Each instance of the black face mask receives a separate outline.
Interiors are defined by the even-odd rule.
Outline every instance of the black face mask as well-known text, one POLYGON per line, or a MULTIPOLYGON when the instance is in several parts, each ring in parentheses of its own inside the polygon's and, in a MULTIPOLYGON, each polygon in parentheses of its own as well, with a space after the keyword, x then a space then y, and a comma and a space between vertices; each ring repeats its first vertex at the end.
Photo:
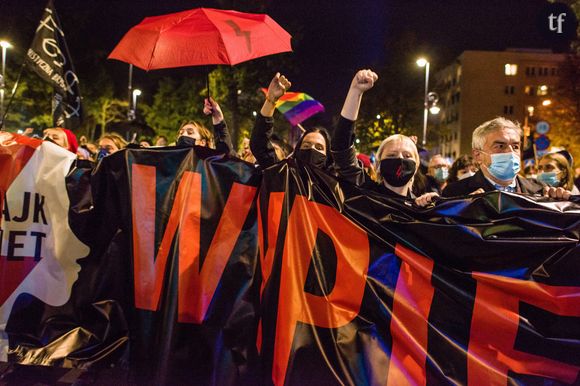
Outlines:
POLYGON ((187 147, 192 147, 196 144, 196 140, 193 138, 183 135, 179 137, 176 143, 176 146, 187 147))
POLYGON ((323 168, 325 167, 327 156, 318 151, 313 149, 300 149, 297 151, 296 158, 303 162, 319 168, 323 168))
POLYGON ((415 160, 403 158, 386 158, 380 161, 380 174, 388 184, 394 187, 401 187, 408 183, 415 173, 416 169, 416 165, 415 160))

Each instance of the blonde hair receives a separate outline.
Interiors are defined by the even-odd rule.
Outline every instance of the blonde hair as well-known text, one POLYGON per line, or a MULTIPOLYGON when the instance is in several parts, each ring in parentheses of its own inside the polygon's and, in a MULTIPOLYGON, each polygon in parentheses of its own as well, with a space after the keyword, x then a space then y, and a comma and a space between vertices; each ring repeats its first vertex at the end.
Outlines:
POLYGON ((517 132, 520 137, 522 136, 522 130, 517 122, 512 121, 503 117, 498 117, 482 124, 475 129, 472 135, 472 149, 478 150, 482 150, 485 145, 487 135, 492 132, 498 131, 504 128, 512 129, 517 132))
POLYGON ((565 177, 560 179, 560 186, 568 190, 572 190, 574 186, 574 173, 572 167, 566 158, 562 154, 556 153, 550 153, 543 156, 540 160, 540 162, 545 159, 553 161, 557 164, 559 169, 565 174, 565 177))
POLYGON ((400 134, 396 134, 390 136, 383 140, 378 149, 376 154, 375 165, 376 176, 378 182, 382 182, 382 176, 380 172, 380 162, 383 158, 381 156, 385 148, 389 143, 398 141, 401 142, 406 142, 412 145, 412 153, 416 166, 415 172, 419 168, 420 164, 420 159, 418 151, 415 142, 409 137, 405 135, 400 134))
POLYGON ((119 150, 120 150, 126 147, 128 143, 127 142, 121 135, 115 132, 111 132, 102 135, 97 142, 97 143, 101 143, 99 142, 104 139, 108 139, 112 141, 119 150))

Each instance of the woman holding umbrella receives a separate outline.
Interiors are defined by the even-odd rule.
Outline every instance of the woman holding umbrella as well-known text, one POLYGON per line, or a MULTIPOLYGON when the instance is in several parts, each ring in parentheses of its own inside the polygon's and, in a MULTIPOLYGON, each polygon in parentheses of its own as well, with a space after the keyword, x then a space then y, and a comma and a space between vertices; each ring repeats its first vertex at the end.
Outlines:
MULTIPOLYGON (((251 135, 250 146, 251 150, 257 161, 259 166, 263 169, 268 167, 279 161, 272 141, 274 121, 273 117, 277 101, 286 91, 291 86, 291 82, 284 76, 278 72, 271 81, 267 91, 264 103, 259 113, 256 118, 255 124, 251 135)), ((319 127, 306 130, 298 141, 290 157, 297 159, 312 166, 317 167, 332 173, 332 157, 330 153, 330 137, 326 129, 319 127)))
POLYGON ((213 148, 217 150, 221 153, 227 154, 231 156, 237 156, 234 150, 230 134, 224 119, 223 113, 219 105, 212 97, 204 100, 203 114, 212 116, 213 130, 213 138, 210 131, 203 125, 195 121, 189 121, 182 124, 178 132, 178 136, 176 146, 201 146, 213 148))

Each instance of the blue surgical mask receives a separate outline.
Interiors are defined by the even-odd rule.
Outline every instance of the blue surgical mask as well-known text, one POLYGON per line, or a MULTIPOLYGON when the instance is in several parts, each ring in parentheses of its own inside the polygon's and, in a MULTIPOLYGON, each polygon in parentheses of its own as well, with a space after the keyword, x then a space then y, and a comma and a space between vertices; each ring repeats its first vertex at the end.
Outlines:
POLYGON ((520 159, 519 155, 512 152, 507 153, 498 153, 490 154, 491 160, 491 165, 487 167, 488 170, 492 176, 499 180, 504 181, 512 181, 520 170, 520 159))
POLYGON ((101 160, 110 154, 108 152, 106 149, 100 149, 98 153, 97 154, 97 162, 101 160))
POLYGON ((539 181, 544 183, 549 186, 554 187, 558 187, 560 183, 560 181, 557 175, 559 173, 553 172, 542 172, 536 177, 539 181))
POLYGON ((435 169, 435 173, 434 178, 440 183, 441 183, 447 180, 449 175, 449 171, 447 167, 442 167, 435 169))

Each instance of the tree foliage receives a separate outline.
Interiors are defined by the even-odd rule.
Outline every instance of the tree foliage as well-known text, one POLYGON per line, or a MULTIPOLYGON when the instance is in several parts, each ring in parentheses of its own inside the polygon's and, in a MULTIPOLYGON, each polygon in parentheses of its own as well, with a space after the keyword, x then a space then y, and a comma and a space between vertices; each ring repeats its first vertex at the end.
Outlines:
POLYGON ((567 56, 566 61, 560 66, 560 73, 561 77, 558 87, 550 97, 552 103, 548 106, 538 108, 536 114, 536 119, 548 121, 551 125, 550 132, 546 135, 550 138, 551 146, 562 147, 568 150, 572 155, 576 163, 580 162, 580 53, 572 53, 567 56))
POLYGON ((10 130, 23 129, 29 127, 37 129, 42 129, 52 126, 52 110, 51 103, 53 90, 51 86, 31 71, 23 69, 12 101, 10 102, 11 94, 17 80, 20 69, 14 70, 8 67, 7 74, 5 108, 8 112, 4 128, 10 130))

